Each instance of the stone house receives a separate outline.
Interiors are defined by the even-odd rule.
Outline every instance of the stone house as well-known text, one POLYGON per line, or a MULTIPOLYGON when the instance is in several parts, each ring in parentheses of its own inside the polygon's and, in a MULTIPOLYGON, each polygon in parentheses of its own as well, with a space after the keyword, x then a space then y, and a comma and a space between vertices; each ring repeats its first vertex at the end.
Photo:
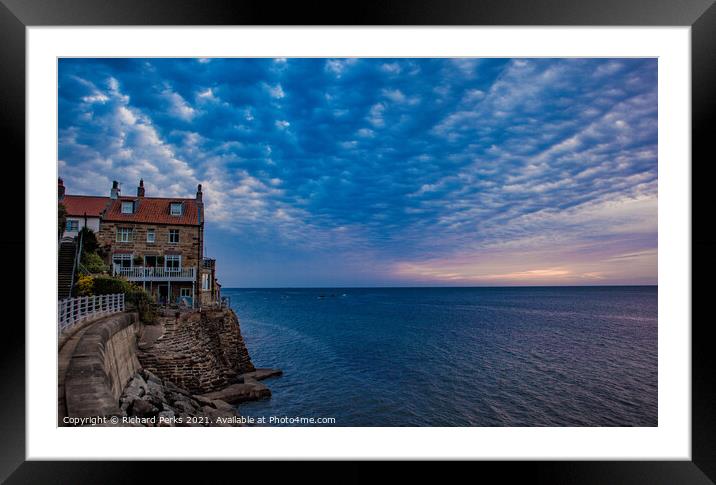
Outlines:
POLYGON ((215 260, 204 257, 204 209, 202 189, 199 184, 194 198, 173 198, 145 197, 144 180, 140 180, 136 195, 128 196, 121 194, 118 182, 114 181, 109 197, 95 197, 104 201, 104 206, 99 215, 99 227, 95 232, 99 243, 105 254, 113 275, 122 277, 141 286, 153 295, 159 304, 182 303, 194 307, 218 302, 220 298, 218 286, 216 282, 215 260))

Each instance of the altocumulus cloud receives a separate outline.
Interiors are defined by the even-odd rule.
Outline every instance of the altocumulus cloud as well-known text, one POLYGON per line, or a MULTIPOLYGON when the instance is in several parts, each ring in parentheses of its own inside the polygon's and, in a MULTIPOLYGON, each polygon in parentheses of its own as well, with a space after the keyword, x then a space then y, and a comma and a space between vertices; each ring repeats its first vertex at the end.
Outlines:
POLYGON ((113 178, 132 191, 140 177, 145 179, 148 195, 191 196, 198 182, 205 186, 208 252, 221 260, 220 276, 228 286, 272 286, 406 284, 583 284, 656 283, 657 215, 657 62, 652 59, 61 59, 59 65, 59 167, 70 193, 106 194, 113 178))

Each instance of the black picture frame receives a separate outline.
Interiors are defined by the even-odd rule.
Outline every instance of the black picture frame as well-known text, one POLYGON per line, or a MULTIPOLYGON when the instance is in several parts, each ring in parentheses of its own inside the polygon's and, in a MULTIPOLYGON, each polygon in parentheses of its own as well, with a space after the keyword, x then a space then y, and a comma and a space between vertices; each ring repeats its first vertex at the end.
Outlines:
MULTIPOLYGON (((710 292, 707 283, 696 284, 714 273, 716 258, 716 237, 712 236, 706 223, 712 204, 706 188, 712 171, 710 132, 716 108, 716 8, 713 0, 496 0, 482 1, 462 0, 362 1, 351 5, 322 1, 284 3, 278 9, 273 2, 201 0, 0 0, 0 126, 4 135, 3 154, 5 187, 18 191, 17 200, 24 200, 25 112, 25 28, 30 26, 137 25, 459 25, 691 26, 692 51, 692 261, 692 301, 692 324, 692 461, 596 462, 478 462, 479 473, 495 472, 506 478, 519 477, 532 483, 716 483, 716 380, 711 373, 716 364, 709 337, 710 318, 698 316, 710 292)), ((25 330, 17 318, 4 318, 0 384, 5 392, 0 400, 0 479, 12 483, 126 483, 145 480, 148 463, 98 462, 25 462, 25 330)), ((25 254, 25 212, 14 211, 14 230, 8 231, 0 243, 6 255, 25 254)), ((219 469, 188 462, 174 462, 162 481, 168 481, 173 474, 187 478, 196 471, 204 476, 219 469)), ((340 474, 341 482, 371 477, 373 472, 368 464, 352 464, 340 474)), ((263 466, 241 468, 241 480, 263 479, 268 475, 274 477, 280 468, 263 466)), ((24 273, 20 258, 7 258, 13 278, 24 273)), ((294 479, 309 471, 304 464, 291 464, 289 472, 294 479)), ((465 473, 465 463, 451 468, 448 476, 465 473)), ((411 466, 412 473, 424 474, 422 465, 411 466)), ((13 307, 22 308, 15 297, 13 307)), ((32 295, 24 294, 25 304, 32 295)))

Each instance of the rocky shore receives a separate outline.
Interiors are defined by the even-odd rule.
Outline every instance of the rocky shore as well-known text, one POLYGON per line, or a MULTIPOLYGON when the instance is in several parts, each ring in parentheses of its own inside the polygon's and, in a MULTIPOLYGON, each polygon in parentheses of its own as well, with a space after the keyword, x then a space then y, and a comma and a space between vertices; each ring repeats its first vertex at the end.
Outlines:
POLYGON ((240 415, 233 404, 270 397, 270 389, 256 380, 280 375, 282 371, 275 369, 260 369, 248 375, 242 376, 242 382, 231 385, 224 389, 203 395, 197 395, 179 387, 170 381, 162 379, 146 369, 140 369, 132 378, 124 390, 119 402, 122 418, 131 425, 140 426, 243 426, 240 415))
POLYGON ((237 403, 268 398, 272 395, 268 387, 259 381, 283 374, 279 369, 256 369, 251 361, 240 330, 238 318, 230 308, 212 308, 203 310, 165 311, 154 324, 141 322, 137 313, 118 313, 98 318, 61 336, 58 352, 58 425, 84 426, 89 425, 112 426, 240 426, 244 423, 236 408, 237 403))
POLYGON ((129 382, 122 395, 119 402, 122 415, 131 426, 240 426, 239 414, 233 406, 225 401, 218 399, 210 399, 197 395, 193 395, 188 391, 177 386, 170 381, 163 380, 148 370, 142 369, 135 374, 129 382))
POLYGON ((144 426, 241 426, 240 415, 234 406, 239 403, 271 397, 270 388, 258 381, 283 374, 280 369, 256 369, 252 363, 241 334, 238 319, 231 309, 222 309, 199 312, 169 313, 162 315, 156 325, 145 325, 141 330, 138 342, 138 358, 143 368, 135 373, 123 391, 119 404, 123 417, 133 425, 144 426))

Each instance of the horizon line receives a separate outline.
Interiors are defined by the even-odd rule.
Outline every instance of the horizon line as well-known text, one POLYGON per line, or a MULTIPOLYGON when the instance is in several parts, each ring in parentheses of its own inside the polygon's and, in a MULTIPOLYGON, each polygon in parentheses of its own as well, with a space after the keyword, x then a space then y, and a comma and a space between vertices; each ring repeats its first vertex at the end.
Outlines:
POLYGON ((447 288, 455 289, 456 288, 558 288, 589 288, 612 287, 658 287, 658 284, 613 284, 591 285, 490 285, 466 286, 468 285, 454 286, 397 286, 383 285, 361 286, 249 286, 244 287, 240 286, 230 286, 222 287, 223 290, 230 289, 371 289, 375 288, 392 289, 424 289, 447 288))

